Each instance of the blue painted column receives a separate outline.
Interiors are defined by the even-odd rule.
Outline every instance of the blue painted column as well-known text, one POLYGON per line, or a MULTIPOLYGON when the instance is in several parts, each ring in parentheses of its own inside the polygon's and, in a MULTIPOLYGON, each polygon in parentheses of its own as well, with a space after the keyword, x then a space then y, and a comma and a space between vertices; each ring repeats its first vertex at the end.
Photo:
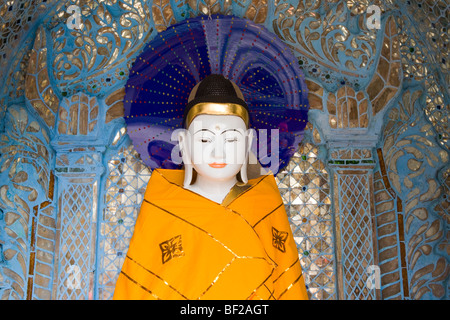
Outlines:
POLYGON ((347 134, 337 134, 328 141, 329 149, 329 159, 328 164, 332 172, 336 236, 336 263, 338 298, 345 300, 372 300, 381 299, 380 290, 380 269, 378 265, 377 243, 373 191, 373 171, 375 164, 372 151, 376 141, 375 137, 366 136, 360 139, 354 133, 353 138, 347 134))
POLYGON ((57 148, 56 165, 57 188, 58 192, 57 198, 58 204, 56 234, 57 241, 55 251, 55 276, 52 296, 57 300, 82 299, 94 299, 97 227, 98 221, 98 206, 100 178, 104 170, 102 163, 102 155, 104 148, 81 147, 71 148, 57 148))
POLYGON ((101 107, 95 98, 80 93, 63 100, 59 108, 57 123, 57 134, 51 143, 56 153, 55 171, 57 189, 57 212, 54 275, 52 298, 59 300, 70 300, 95 299, 96 273, 96 250, 100 187, 100 180, 105 170, 103 163, 103 155, 106 149, 105 145, 106 137, 100 134, 101 130, 101 107))

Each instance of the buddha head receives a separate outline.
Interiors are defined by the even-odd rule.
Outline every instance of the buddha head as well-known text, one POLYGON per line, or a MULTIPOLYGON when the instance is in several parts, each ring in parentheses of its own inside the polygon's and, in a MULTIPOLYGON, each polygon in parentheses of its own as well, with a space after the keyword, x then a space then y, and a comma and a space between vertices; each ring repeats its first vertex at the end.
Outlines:
POLYGON ((248 108, 243 98, 242 93, 236 84, 221 75, 212 74, 197 84, 191 91, 185 111, 183 123, 185 129, 178 134, 178 141, 185 170, 184 187, 194 184, 198 175, 209 180, 217 182, 235 180, 239 183, 245 184, 248 180, 247 175, 247 169, 248 157, 253 137, 253 132, 249 127, 249 117, 248 108))

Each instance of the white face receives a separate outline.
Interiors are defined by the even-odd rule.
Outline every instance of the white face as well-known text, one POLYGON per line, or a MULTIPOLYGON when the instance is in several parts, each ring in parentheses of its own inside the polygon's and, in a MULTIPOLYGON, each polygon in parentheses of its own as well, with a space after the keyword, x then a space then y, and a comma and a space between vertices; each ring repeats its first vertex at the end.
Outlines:
POLYGON ((240 117, 227 115, 199 115, 193 119, 187 131, 187 142, 186 146, 189 151, 193 166, 197 173, 212 180, 226 180, 235 177, 239 172, 247 156, 247 137, 248 131, 244 122, 240 117))

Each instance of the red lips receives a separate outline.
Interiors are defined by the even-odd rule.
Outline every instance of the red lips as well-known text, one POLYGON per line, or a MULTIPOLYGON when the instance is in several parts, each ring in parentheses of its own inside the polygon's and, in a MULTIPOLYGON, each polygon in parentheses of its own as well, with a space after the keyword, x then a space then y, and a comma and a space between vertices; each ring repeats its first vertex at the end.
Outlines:
POLYGON ((226 166, 228 164, 224 163, 217 163, 213 162, 215 163, 209 163, 208 165, 213 168, 222 168, 226 166))

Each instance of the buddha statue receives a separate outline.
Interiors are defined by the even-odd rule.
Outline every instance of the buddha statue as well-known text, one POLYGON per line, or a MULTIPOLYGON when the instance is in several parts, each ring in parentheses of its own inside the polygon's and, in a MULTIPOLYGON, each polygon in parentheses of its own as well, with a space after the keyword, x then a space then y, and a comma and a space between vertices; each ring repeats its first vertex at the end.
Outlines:
POLYGON ((248 107, 238 86, 221 75, 212 74, 201 81, 192 90, 185 110, 183 122, 184 128, 178 135, 179 148, 184 165, 184 169, 155 169, 149 182, 122 270, 116 284, 114 299, 211 299, 215 300, 272 299, 304 299, 308 298, 296 247, 285 210, 273 174, 269 173, 249 179, 249 159, 252 140, 255 133, 249 126, 250 122, 248 107))

